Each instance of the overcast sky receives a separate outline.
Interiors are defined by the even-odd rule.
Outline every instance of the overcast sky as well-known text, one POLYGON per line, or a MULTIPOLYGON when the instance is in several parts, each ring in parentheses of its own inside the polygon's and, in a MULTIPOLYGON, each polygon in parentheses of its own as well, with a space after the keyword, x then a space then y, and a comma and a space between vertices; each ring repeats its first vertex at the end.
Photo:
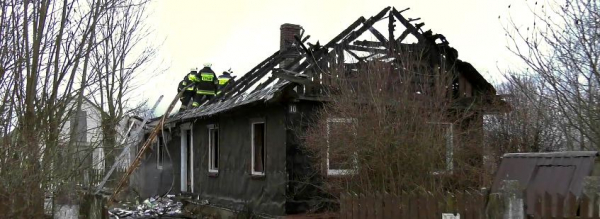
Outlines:
POLYGON ((255 0, 251 1, 205 0, 155 0, 151 5, 151 14, 148 21, 155 30, 154 35, 158 44, 162 44, 159 52, 160 68, 167 69, 164 73, 148 79, 138 90, 142 98, 149 100, 151 106, 161 94, 165 96, 156 114, 163 114, 169 102, 175 97, 177 84, 193 66, 201 68, 203 63, 208 62, 213 63, 213 69, 219 74, 224 70, 231 68, 238 77, 279 49, 279 26, 284 23, 300 24, 311 37, 309 41, 325 43, 346 28, 360 16, 367 18, 374 15, 387 6, 392 6, 398 9, 412 8, 402 14, 406 17, 413 18, 421 17, 420 22, 425 22, 424 30, 430 29, 435 33, 443 34, 454 48, 458 50, 460 59, 470 62, 488 81, 498 81, 501 77, 498 68, 504 69, 511 65, 511 55, 506 48, 506 38, 502 26, 510 12, 515 19, 528 10, 521 0, 406 0, 402 1, 380 0, 341 0, 337 1, 323 0, 255 0), (509 10, 508 5, 513 5, 509 10))

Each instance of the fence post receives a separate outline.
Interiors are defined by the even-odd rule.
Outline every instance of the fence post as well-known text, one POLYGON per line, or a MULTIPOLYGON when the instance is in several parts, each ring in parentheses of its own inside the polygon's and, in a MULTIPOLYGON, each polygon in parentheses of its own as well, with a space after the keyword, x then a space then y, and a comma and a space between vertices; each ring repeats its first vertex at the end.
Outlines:
POLYGON ((600 192, 600 177, 598 176, 587 176, 584 178, 583 185, 583 192, 590 200, 588 208, 592 210, 592 213, 594 218, 599 217, 597 208, 598 210, 600 202, 599 204, 597 197, 600 192))
POLYGON ((517 180, 504 180, 503 185, 500 192, 500 196, 502 197, 502 202, 503 206, 494 206, 496 210, 499 207, 504 210, 502 218, 507 219, 522 219, 525 217, 524 206, 524 201, 521 188, 517 180))

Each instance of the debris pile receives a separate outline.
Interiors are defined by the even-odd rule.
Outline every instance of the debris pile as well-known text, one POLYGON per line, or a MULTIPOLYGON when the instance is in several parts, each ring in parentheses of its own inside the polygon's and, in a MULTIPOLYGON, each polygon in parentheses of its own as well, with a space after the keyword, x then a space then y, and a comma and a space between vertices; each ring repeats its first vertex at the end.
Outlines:
POLYGON ((109 214, 111 218, 140 218, 169 216, 172 217, 182 216, 182 203, 173 199, 175 195, 167 195, 166 197, 162 197, 158 196, 152 197, 145 200, 140 204, 133 206, 126 206, 123 208, 116 208, 109 210, 109 214))

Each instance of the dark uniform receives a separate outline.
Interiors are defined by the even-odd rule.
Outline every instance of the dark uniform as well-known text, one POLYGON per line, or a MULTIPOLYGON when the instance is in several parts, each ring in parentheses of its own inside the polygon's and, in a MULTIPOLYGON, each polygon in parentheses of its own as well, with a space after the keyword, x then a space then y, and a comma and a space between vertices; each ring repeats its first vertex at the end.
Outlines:
POLYGON ((187 74, 179 84, 178 87, 177 91, 178 93, 185 89, 185 90, 180 99, 182 105, 181 106, 180 111, 182 111, 186 110, 190 100, 194 97, 195 93, 195 85, 194 85, 199 79, 198 74, 196 70, 192 70, 191 72, 187 74), (193 86, 188 86, 188 85, 192 85, 193 86))
POLYGON ((203 99, 209 99, 216 95, 216 92, 218 88, 218 82, 217 77, 213 70, 210 67, 206 66, 199 71, 199 79, 196 83, 196 92, 192 106, 195 107, 199 106, 203 99))
POLYGON ((217 94, 219 94, 229 83, 233 82, 233 77, 231 76, 231 72, 225 71, 224 71, 222 75, 218 77, 218 84, 219 86, 217 94))

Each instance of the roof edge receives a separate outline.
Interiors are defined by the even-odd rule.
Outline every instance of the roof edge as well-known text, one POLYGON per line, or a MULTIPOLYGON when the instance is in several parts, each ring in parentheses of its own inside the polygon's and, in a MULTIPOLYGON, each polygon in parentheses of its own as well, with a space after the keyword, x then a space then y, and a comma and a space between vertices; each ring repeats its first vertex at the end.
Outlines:
POLYGON ((598 157, 600 152, 596 151, 565 151, 563 152, 555 152, 533 153, 507 153, 502 156, 502 158, 518 158, 522 157, 533 158, 535 157, 538 158, 549 157, 547 158, 554 157, 598 157))

